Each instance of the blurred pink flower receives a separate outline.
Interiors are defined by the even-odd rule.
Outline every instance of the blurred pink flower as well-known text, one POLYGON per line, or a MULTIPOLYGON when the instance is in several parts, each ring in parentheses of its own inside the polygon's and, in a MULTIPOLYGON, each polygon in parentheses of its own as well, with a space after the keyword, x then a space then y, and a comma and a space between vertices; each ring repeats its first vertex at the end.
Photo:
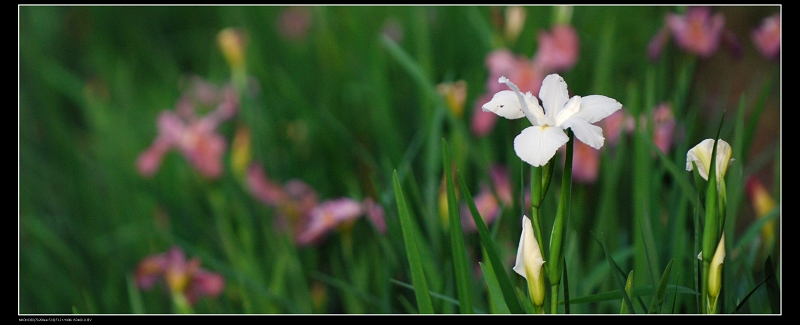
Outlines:
POLYGON ((363 214, 362 205, 357 201, 347 198, 339 198, 341 199, 329 200, 324 202, 312 209, 309 223, 305 229, 298 235, 296 239, 299 245, 306 245, 319 242, 331 231, 338 225, 345 222, 353 220, 363 214))
POLYGON ((649 59, 652 61, 656 61, 658 59, 670 37, 669 27, 665 26, 660 29, 653 38, 649 42, 647 51, 649 59))
MULTIPOLYGON (((487 225, 493 222, 498 216, 501 210, 501 204, 508 207, 513 204, 512 190, 507 170, 503 165, 495 164, 489 168, 489 175, 497 195, 496 197, 491 188, 485 184, 481 184, 479 192, 473 199, 477 209, 487 225)), ((467 203, 462 203, 460 207, 460 212, 463 230, 465 232, 473 232, 477 231, 477 227, 473 219, 467 203)))
POLYGON ((160 113, 157 121, 158 129, 158 135, 150 147, 141 153, 137 159, 136 163, 139 173, 146 177, 152 176, 159 168, 164 156, 170 149, 175 148, 202 174, 210 178, 218 178, 222 172, 222 157, 227 146, 224 138, 215 131, 218 125, 234 116, 239 106, 238 98, 233 88, 229 86, 218 92, 201 79, 197 78, 187 94, 186 92, 177 103, 174 111, 165 110, 160 113), (197 104, 204 105, 218 104, 215 109, 201 118, 196 115, 196 108, 197 104))
POLYGON ((780 18, 780 13, 776 13, 764 19, 759 27, 753 30, 751 36, 752 40, 756 47, 766 58, 776 60, 779 58, 780 52, 781 33, 780 18))
POLYGON ((265 204, 277 209, 275 221, 278 229, 290 229, 295 242, 302 246, 319 243, 324 237, 338 225, 366 214, 379 233, 385 233, 386 229, 385 225, 383 209, 369 198, 361 202, 348 198, 342 198, 318 202, 317 194, 309 185, 299 180, 291 180, 283 186, 276 184, 269 179, 259 164, 253 163, 248 170, 246 183, 251 194, 265 204))
POLYGON ((513 203, 512 188, 511 186, 507 168, 504 165, 495 164, 490 167, 489 172, 490 177, 497 193, 499 200, 503 205, 507 206, 511 206, 513 203))
MULTIPOLYGON (((596 181, 599 169, 600 159, 600 151, 580 141, 576 141, 574 144, 572 174, 574 181, 578 183, 590 184, 596 181)), ((566 146, 560 148, 561 152, 566 152, 566 146)), ((566 156, 562 154, 562 160, 565 160, 566 156)))
MULTIPOLYGON (((501 210, 499 203, 489 187, 484 184, 481 185, 479 193, 473 199, 477 209, 484 221, 487 225, 493 222, 498 216, 501 210)), ((477 226, 466 203, 462 203, 460 207, 460 215, 463 231, 466 233, 473 233, 477 231, 477 226)))
POLYGON ((287 39, 294 40, 306 40, 311 23, 311 13, 309 7, 301 6, 290 7, 283 10, 278 18, 277 25, 278 23, 278 30, 281 36, 287 39))
POLYGON ((654 127, 653 140, 657 147, 664 153, 668 153, 674 141, 674 136, 676 125, 676 123, 672 107, 669 103, 660 103, 653 111, 653 117, 654 127))
POLYGON ((136 269, 135 279, 138 286, 142 289, 149 290, 158 280, 164 279, 171 293, 183 293, 188 301, 193 304, 200 298, 204 296, 215 297, 222 292, 224 285, 224 278, 220 275, 200 268, 200 260, 196 258, 187 261, 183 250, 177 246, 173 246, 170 250, 164 253, 147 256, 141 260, 136 269))
MULTIPOLYGON (((571 69, 577 61, 578 57, 579 42, 577 33, 573 27, 569 25, 564 24, 553 26, 551 34, 544 30, 540 30, 538 34, 539 47, 533 60, 534 64, 539 67, 548 74, 552 72, 558 72, 571 69)), ((512 80, 518 80, 510 77, 508 78, 512 80)))
POLYGON ((725 29, 725 19, 721 12, 711 16, 711 8, 702 6, 689 6, 684 15, 668 13, 665 18, 665 27, 660 30, 649 43, 648 54, 651 60, 657 60, 666 42, 671 34, 674 38, 677 45, 684 50, 705 59, 715 53, 721 42, 730 50, 735 57, 741 57, 741 46, 736 36, 732 31, 725 29))
POLYGON ((385 234, 387 230, 385 220, 385 215, 382 207, 371 199, 372 198, 367 197, 362 203, 364 211, 378 232, 382 234, 385 234))
POLYGON ((618 141, 623 132, 629 133, 633 132, 635 125, 635 119, 623 108, 613 113, 599 123, 602 123, 601 127, 603 128, 606 139, 611 145, 615 145, 618 141))
POLYGON ((672 13, 667 15, 667 25, 670 29, 678 45, 688 51, 696 54, 702 57, 707 57, 714 53, 719 45, 725 22, 723 15, 721 13, 717 13, 711 16, 709 7, 699 7, 693 6, 688 8, 685 15, 680 15, 672 13))
POLYGON ((477 137, 482 137, 490 133, 493 129, 497 120, 497 115, 488 112, 484 112, 482 108, 483 104, 490 101, 493 97, 493 93, 486 93, 479 98, 474 102, 471 123, 471 132, 477 137))

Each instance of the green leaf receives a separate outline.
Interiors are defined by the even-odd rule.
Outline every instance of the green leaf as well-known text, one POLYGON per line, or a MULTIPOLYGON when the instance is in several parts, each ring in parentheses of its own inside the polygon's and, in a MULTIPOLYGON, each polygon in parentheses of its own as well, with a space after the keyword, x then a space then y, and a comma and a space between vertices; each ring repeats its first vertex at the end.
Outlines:
MULTIPOLYGON (((627 278, 625 286, 625 291, 628 295, 632 295, 633 277, 633 270, 631 270, 628 275, 627 278)), ((626 304, 623 302, 620 309, 620 314, 629 314, 629 309, 628 309, 626 304)))
POLYGON ((608 263, 612 272, 612 277, 615 281, 618 286, 618 291, 622 297, 624 302, 631 313, 635 313, 632 302, 629 296, 625 290, 625 283, 617 276, 613 270, 619 270, 619 267, 613 259, 607 249, 605 242, 594 236, 596 241, 601 245, 605 254, 608 263))
MULTIPOLYGON (((571 299, 570 300, 570 304, 581 304, 624 299, 623 295, 621 294, 619 290, 614 290, 571 299)), ((642 286, 638 287, 632 287, 632 291, 629 295, 626 291, 626 294, 629 298, 640 297, 653 295, 655 291, 652 286, 642 286)), ((682 294, 699 295, 698 291, 682 286, 668 286, 665 292, 671 294, 682 294)))
POLYGON ((772 313, 776 314, 780 314, 780 288, 777 279, 772 260, 770 254, 765 261, 765 270, 767 294, 769 301, 772 313))
POLYGON ((136 289, 135 281, 133 276, 129 275, 127 278, 127 288, 129 301, 132 313, 137 314, 145 314, 142 301, 141 296, 137 288, 136 289))
POLYGON ((460 304, 460 309, 462 314, 469 314, 473 313, 470 294, 471 290, 470 285, 471 273, 467 264, 466 252, 464 243, 463 232, 459 213, 459 209, 456 198, 452 174, 452 167, 446 140, 442 138, 442 150, 447 196, 448 215, 452 250, 457 293, 460 304))
MULTIPOLYGON (((769 281, 773 281, 775 276, 774 270, 772 270, 772 273, 765 273, 765 279, 757 285, 746 295, 742 299, 732 312, 732 314, 737 314, 744 305, 756 290, 769 281)), ((771 308, 773 311, 780 308, 777 306, 778 308, 774 308, 773 304, 771 299, 770 304, 771 308)), ((769 255, 766 263, 772 264, 771 259, 769 255)), ((778 295, 777 300, 779 303, 779 289, 775 288, 778 295)), ((769 291, 767 295, 770 295, 769 291)), ((768 287, 768 291, 770 290, 768 287)), ((769 272, 769 270, 766 271, 769 272)))
MULTIPOLYGON (((697 191, 693 189, 690 183, 685 177, 685 173, 684 168, 679 167, 657 147, 653 141, 641 133, 637 133, 641 141, 649 145, 651 150, 656 153, 666 169, 672 175, 672 179, 675 180, 682 189, 682 193, 688 198, 695 207, 700 206, 700 201, 695 194, 697 191)), ((700 183, 696 183, 699 189, 700 183)), ((701 176, 699 180, 703 180, 701 176)), ((696 168, 692 169, 696 171, 696 168)))
MULTIPOLYGON (((491 268, 496 276, 500 288, 510 311, 515 314, 521 314, 525 312, 516 295, 498 254, 487 227, 479 213, 469 190, 464 182, 459 182, 461 192, 468 206, 478 231, 482 247, 488 258, 489 267, 491 268)), ((459 179, 465 179, 462 173, 458 172, 459 179)))
POLYGON ((497 278, 493 271, 491 267, 487 267, 483 262, 478 262, 481 269, 489 291, 489 296, 495 307, 500 314, 509 314, 511 313, 507 305, 503 296, 503 292, 499 285, 497 278))
POLYGON ((434 313, 431 300, 420 257, 416 244, 416 236, 415 231, 411 223, 410 217, 403 193, 399 181, 396 169, 393 175, 394 188, 398 210, 406 251, 408 257, 417 304, 420 313, 425 314, 430 314, 434 313))
POLYGON ((658 287, 656 293, 654 297, 651 301, 650 307, 648 311, 649 314, 653 314, 660 313, 661 308, 663 304, 670 275, 672 266, 674 261, 674 257, 668 264, 659 282, 658 287))

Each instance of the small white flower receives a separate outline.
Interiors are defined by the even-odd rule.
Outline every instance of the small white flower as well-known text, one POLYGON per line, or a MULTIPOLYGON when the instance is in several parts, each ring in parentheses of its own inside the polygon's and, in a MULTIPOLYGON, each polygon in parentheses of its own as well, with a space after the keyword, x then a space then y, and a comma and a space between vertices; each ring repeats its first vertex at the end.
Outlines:
POLYGON ((523 216, 523 220, 522 231, 515 264, 513 270, 527 280, 530 294, 533 300, 537 305, 541 306, 543 302, 545 290, 544 283, 544 275, 542 271, 544 262, 540 247, 534 235, 534 231, 530 220, 527 216, 523 216))
POLYGON ((491 101, 483 105, 483 110, 491 112, 508 119, 515 119, 526 116, 532 125, 521 132, 514 140, 514 148, 518 156, 524 161, 534 166, 541 166, 547 163, 554 155, 557 150, 569 140, 563 130, 570 128, 578 139, 596 149, 600 149, 605 141, 600 127, 592 124, 610 115, 621 108, 621 104, 614 99, 602 95, 576 96, 569 99, 566 82, 557 74, 550 74, 543 80, 539 95, 544 109, 539 104, 539 100, 529 92, 522 94, 517 86, 504 77, 499 77, 499 82, 508 85, 512 90, 501 91, 495 94, 491 101))
MULTIPOLYGON (((696 164, 698 169, 698 173, 706 180, 708 180, 708 172, 710 169, 711 158, 714 139, 705 139, 687 152, 686 171, 693 171, 692 161, 696 164)), ((730 145, 726 141, 719 139, 717 143, 716 172, 718 182, 724 178, 730 162, 735 160, 731 158, 732 154, 732 150, 730 145)))

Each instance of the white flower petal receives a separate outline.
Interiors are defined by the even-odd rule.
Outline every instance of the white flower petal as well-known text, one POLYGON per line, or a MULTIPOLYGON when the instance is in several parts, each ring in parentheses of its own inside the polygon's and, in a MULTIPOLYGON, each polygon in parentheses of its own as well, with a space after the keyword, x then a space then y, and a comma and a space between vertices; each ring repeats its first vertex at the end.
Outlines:
POLYGON ((514 149, 518 156, 524 161, 534 166, 542 166, 548 162, 555 154, 558 148, 565 144, 569 139, 562 129, 552 126, 532 126, 523 130, 514 140, 514 149))
POLYGON ((557 116, 555 116, 555 125, 560 126, 567 120, 568 120, 577 114, 581 108, 582 97, 578 96, 574 96, 569 99, 562 109, 559 112, 557 116))
POLYGON ((567 102, 569 99, 567 88, 567 84, 561 76, 557 74, 550 74, 543 80, 541 88, 540 87, 539 97, 542 101, 542 105, 544 108, 546 115, 554 119, 567 102))
POLYGON ((574 117, 567 120, 561 125, 564 129, 569 128, 574 132, 576 138, 582 142, 596 149, 600 149, 603 146, 605 138, 603 137, 602 130, 600 127, 589 123, 578 117, 574 117))
POLYGON ((526 269, 525 271, 526 265, 532 272, 534 277, 538 277, 540 274, 542 266, 545 262, 543 259, 540 248, 534 234, 534 231, 530 219, 524 215, 522 225, 522 231, 518 248, 515 265, 513 269, 516 273, 528 279, 526 269))
POLYGON ((583 97, 582 98, 579 111, 575 116, 583 119, 589 123, 594 123, 610 115, 618 110, 622 108, 622 104, 615 100, 615 99, 600 95, 591 95, 583 97))
POLYGON ((482 106, 483 111, 487 112, 491 112, 508 119, 517 119, 525 116, 521 108, 521 106, 517 96, 512 90, 504 90, 495 94, 491 100, 482 106))
MULTIPOLYGON (((687 172, 693 170, 692 165, 692 161, 696 164, 698 169, 698 173, 706 180, 708 180, 708 171, 710 167, 714 139, 706 139, 688 151, 687 155, 686 168, 687 172)), ((719 138, 717 146, 717 158, 716 165, 718 178, 724 178, 728 167, 729 163, 733 161, 732 157, 732 151, 731 146, 725 141, 719 138)))
POLYGON ((539 106, 538 101, 530 92, 523 94, 515 84, 503 76, 501 76, 498 81, 500 83, 506 84, 514 93, 517 96, 520 107, 523 113, 533 125, 545 125, 544 114, 541 107, 539 106))

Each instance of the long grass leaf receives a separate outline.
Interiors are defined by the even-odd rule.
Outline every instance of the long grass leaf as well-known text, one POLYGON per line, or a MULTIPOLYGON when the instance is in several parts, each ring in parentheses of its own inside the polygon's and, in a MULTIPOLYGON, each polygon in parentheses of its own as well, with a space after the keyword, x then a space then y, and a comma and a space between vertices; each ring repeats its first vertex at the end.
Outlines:
MULTIPOLYGON (((469 314, 473 313, 472 306, 472 300, 470 296, 471 289, 470 286, 471 273, 468 267, 462 227, 459 213, 459 209, 455 194, 454 184, 451 161, 448 146, 446 140, 442 138, 442 154, 444 167, 447 196, 447 205, 451 242, 451 247, 453 256, 454 270, 457 290, 457 294, 460 304, 460 310, 462 314, 469 314)), ((459 183, 463 182, 462 178, 459 183)))
POLYGON ((780 306, 780 289, 771 256, 767 256, 765 263, 765 272, 766 280, 767 295, 772 313, 777 314, 781 313, 780 306))
POLYGON ((497 278, 492 269, 492 268, 479 261, 479 265, 482 271, 489 293, 490 300, 491 300, 497 310, 499 314, 509 314, 511 313, 507 305, 503 296, 503 292, 498 282, 497 278))
MULTIPOLYGON (((625 281, 622 281, 619 276, 614 274, 615 272, 612 271, 611 273, 614 280, 618 287, 618 291, 621 295, 625 304, 627 305, 628 309, 631 313, 635 314, 632 302, 625 290, 625 281)), ((612 259, 611 255, 608 251, 605 242, 596 236, 594 236, 596 241, 601 245, 605 254, 607 262, 612 270, 620 270, 616 262, 612 259)))
POLYGON ((673 258, 668 264, 659 282, 655 295, 651 301, 650 307, 648 311, 649 314, 653 314, 660 313, 661 308, 663 304, 666 291, 669 281, 669 279, 674 260, 673 258))
MULTIPOLYGON (((581 304, 624 299, 619 290, 614 290, 570 299, 570 304, 581 304)), ((639 287, 633 287, 630 294, 627 296, 632 297, 641 297, 653 295, 655 291, 653 287, 649 286, 643 286, 639 287)), ((681 286, 669 286, 664 292, 668 294, 677 294, 700 295, 697 291, 693 289, 681 286)))
MULTIPOLYGON (((525 313, 516 295, 501 261, 495 245, 483 220, 472 198, 472 196, 464 181, 459 183, 461 192, 468 206, 478 231, 482 247, 488 257, 489 268, 492 268, 497 278, 499 285, 509 309, 513 313, 518 314, 525 313)), ((465 179, 462 174, 458 171, 458 178, 463 180, 465 179)))
POLYGON ((425 314, 433 314, 433 310, 428 287, 417 247, 416 238, 414 231, 414 227, 412 227, 410 217, 403 193, 400 185, 396 169, 393 176, 394 188, 405 246, 411 272, 417 304, 420 313, 425 314))

